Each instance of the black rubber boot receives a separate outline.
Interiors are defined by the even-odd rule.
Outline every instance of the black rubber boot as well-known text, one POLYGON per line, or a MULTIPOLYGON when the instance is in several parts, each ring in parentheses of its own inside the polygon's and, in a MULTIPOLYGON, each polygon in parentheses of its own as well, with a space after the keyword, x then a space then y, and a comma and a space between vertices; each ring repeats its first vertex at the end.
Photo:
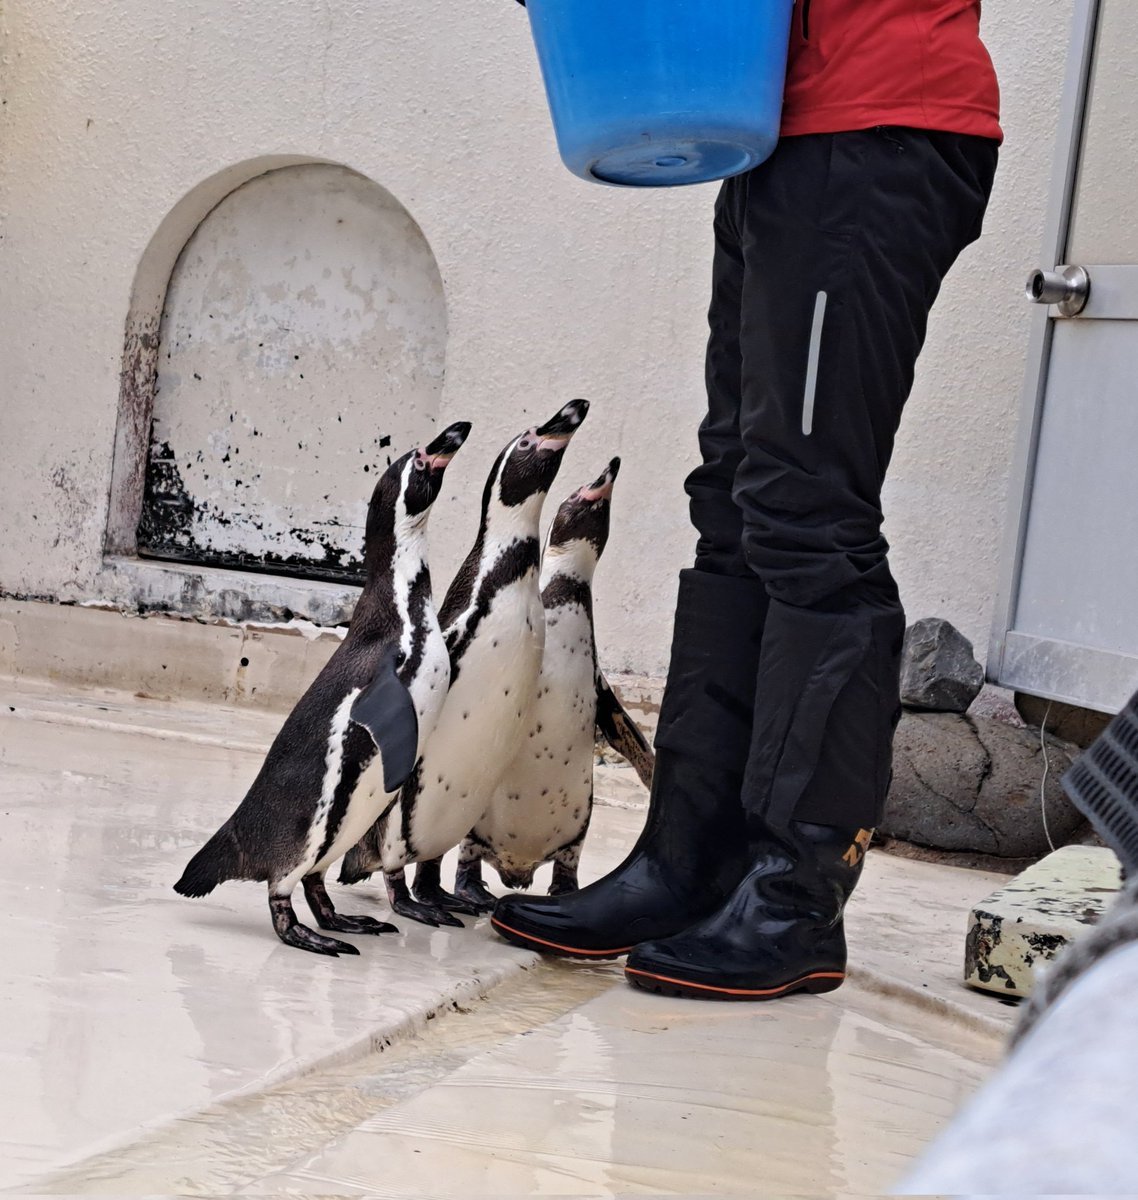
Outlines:
POLYGON ((647 824, 628 858, 608 876, 573 894, 546 897, 515 895, 503 897, 495 908, 491 924, 507 941, 545 953, 584 959, 617 958, 645 939, 670 936, 721 906, 750 865, 740 794, 749 746, 755 684, 767 598, 759 580, 719 576, 692 569, 681 573, 670 667, 656 740, 657 758, 647 824))
POLYGON ((846 975, 846 950, 842 912, 859 876, 871 835, 869 830, 852 831, 794 821, 784 833, 770 837, 748 873, 721 909, 673 937, 639 944, 630 955, 625 970, 629 982, 640 988, 668 995, 721 1000, 770 1000, 797 991, 820 993, 838 988, 846 975))
POLYGON ((639 945, 626 967, 630 983, 668 994, 719 999, 769 999, 795 991, 827 992, 841 985, 847 960, 841 913, 855 885, 888 788, 893 730, 899 709, 898 667, 904 621, 900 612, 809 612, 772 602, 766 627, 754 721, 754 737, 741 795, 750 846, 749 871, 720 910, 672 937, 639 945))

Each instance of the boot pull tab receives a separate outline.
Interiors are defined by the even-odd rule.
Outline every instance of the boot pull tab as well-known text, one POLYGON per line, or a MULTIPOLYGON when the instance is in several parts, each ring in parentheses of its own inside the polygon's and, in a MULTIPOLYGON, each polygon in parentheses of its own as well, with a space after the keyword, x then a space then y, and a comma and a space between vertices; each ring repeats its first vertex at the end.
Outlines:
POLYGON ((842 856, 842 860, 851 868, 856 868, 861 864, 870 846, 874 830, 868 830, 863 828, 858 831, 850 845, 842 856))

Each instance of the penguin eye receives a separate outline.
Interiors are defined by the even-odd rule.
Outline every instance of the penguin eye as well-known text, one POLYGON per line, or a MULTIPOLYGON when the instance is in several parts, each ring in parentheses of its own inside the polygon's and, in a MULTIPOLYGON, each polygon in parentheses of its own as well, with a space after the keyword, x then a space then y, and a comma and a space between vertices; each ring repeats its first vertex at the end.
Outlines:
POLYGON ((426 463, 424 459, 420 457, 416 457, 414 465, 415 470, 422 473, 426 468, 426 463))
POLYGON ((519 440, 517 449, 522 450, 527 450, 533 447, 536 442, 536 438, 529 434, 526 434, 519 440))

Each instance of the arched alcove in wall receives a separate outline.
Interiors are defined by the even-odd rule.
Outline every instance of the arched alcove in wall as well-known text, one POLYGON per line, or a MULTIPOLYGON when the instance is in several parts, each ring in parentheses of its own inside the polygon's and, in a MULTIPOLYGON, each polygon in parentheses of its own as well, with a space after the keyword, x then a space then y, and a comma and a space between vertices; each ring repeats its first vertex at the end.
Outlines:
MULTIPOLYGON (((167 273, 157 321, 136 310, 128 333, 117 454, 124 456, 107 548, 178 561, 345 580, 358 580, 367 500, 379 472, 435 424, 442 386, 446 343, 446 313, 442 282, 432 251, 410 214, 387 190, 345 166, 315 162, 293 162, 260 172, 230 188, 199 218, 167 273)), ((145 289, 136 287, 136 309, 145 310, 145 289)))

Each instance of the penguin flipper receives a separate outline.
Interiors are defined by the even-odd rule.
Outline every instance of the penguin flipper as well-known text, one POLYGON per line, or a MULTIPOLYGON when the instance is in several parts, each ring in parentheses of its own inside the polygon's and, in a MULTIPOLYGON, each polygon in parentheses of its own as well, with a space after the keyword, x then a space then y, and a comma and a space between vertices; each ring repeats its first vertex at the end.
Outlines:
POLYGON ((350 719, 367 730, 381 755, 384 777, 384 788, 389 794, 397 791, 411 775, 418 757, 418 718, 410 693, 396 674, 397 649, 390 645, 384 652, 374 677, 355 700, 350 711, 350 719))
POLYGON ((602 673, 599 669, 596 675, 596 725, 611 748, 623 757, 632 765, 641 781, 647 788, 651 789, 655 763, 655 756, 645 736, 625 709, 602 673))

